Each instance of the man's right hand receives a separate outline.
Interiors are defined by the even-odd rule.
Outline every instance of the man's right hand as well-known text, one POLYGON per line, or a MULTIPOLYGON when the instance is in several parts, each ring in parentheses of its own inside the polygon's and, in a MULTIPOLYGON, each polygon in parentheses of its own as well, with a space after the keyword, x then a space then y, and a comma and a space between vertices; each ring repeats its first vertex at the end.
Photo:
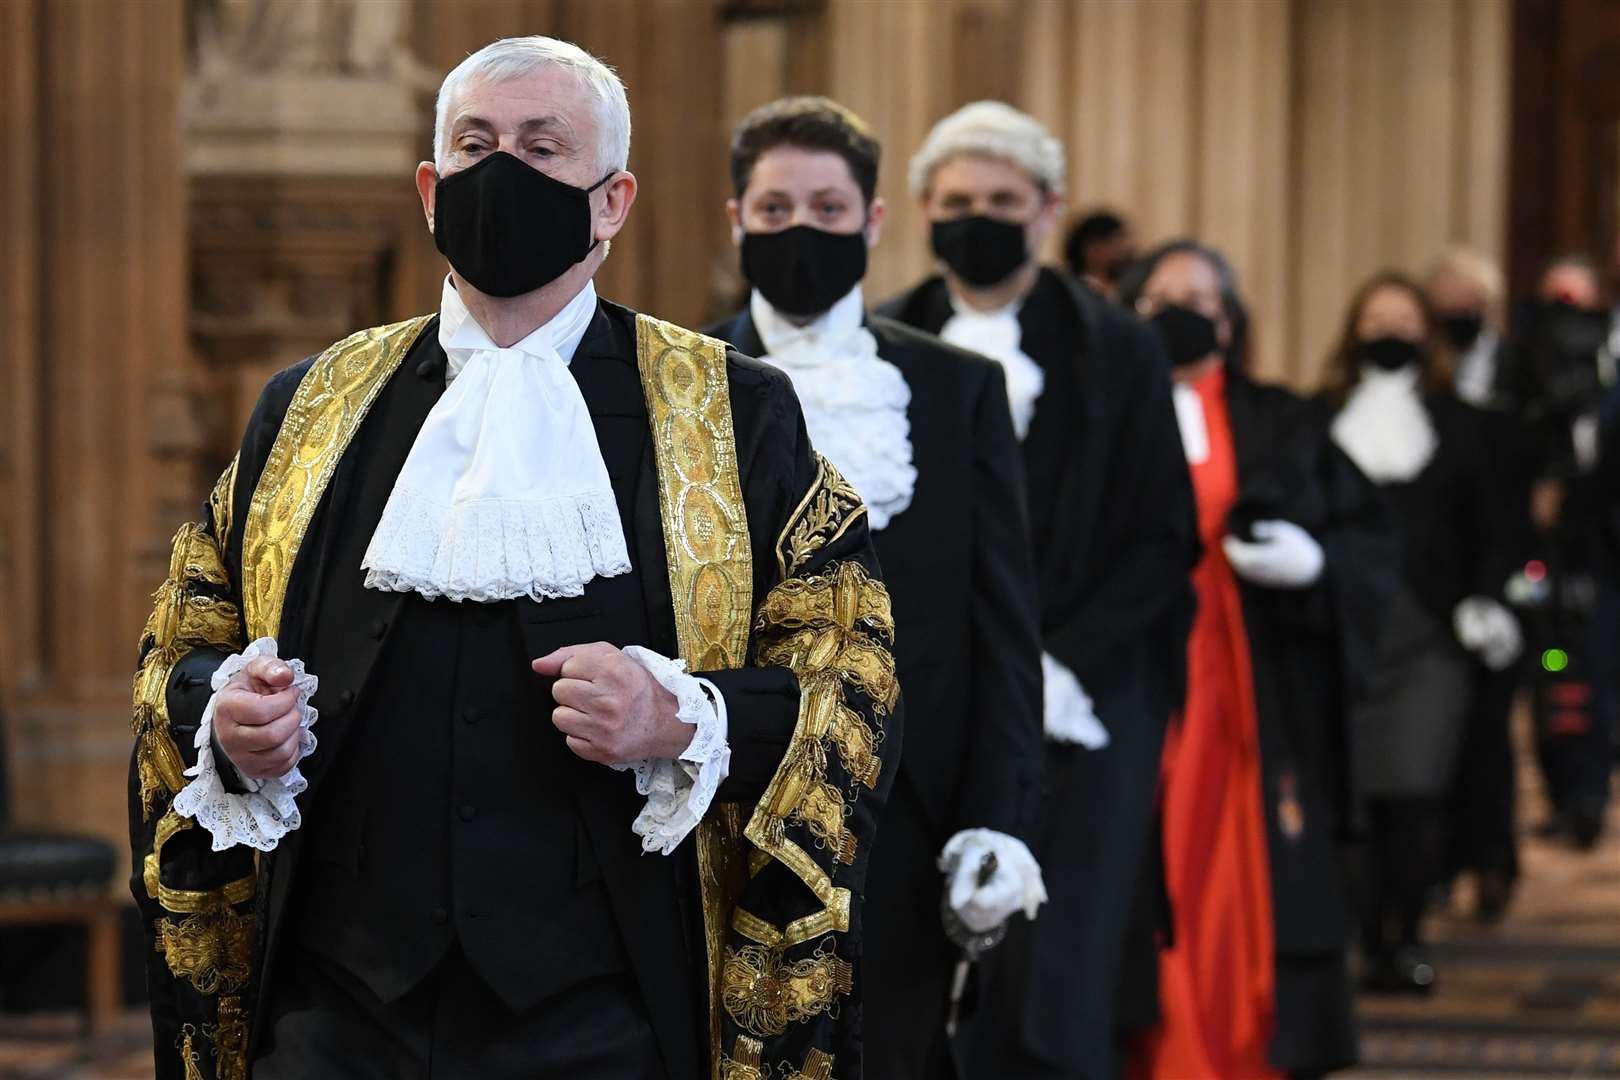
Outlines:
POLYGON ((217 744, 244 777, 256 780, 277 778, 289 772, 300 758, 300 713, 297 707, 299 691, 293 684, 294 673, 286 663, 272 656, 255 657, 219 691, 214 703, 213 734, 217 744))

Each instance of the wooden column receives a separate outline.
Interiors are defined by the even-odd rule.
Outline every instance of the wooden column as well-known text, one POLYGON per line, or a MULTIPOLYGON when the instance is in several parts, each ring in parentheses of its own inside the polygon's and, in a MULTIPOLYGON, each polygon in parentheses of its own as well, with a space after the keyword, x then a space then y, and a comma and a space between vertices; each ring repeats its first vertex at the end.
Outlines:
POLYGON ((8 718, 15 808, 19 821, 100 833, 123 843, 130 678, 149 593, 162 578, 176 509, 196 494, 173 471, 175 435, 170 374, 186 367, 183 188, 176 115, 184 45, 182 0, 155 0, 135 5, 106 0, 47 3, 0 4, 0 67, 6 88, 0 131, 12 151, 1 168, 8 210, 1 245, 7 325, 5 595, 11 662, 0 679, 23 674, 8 718))

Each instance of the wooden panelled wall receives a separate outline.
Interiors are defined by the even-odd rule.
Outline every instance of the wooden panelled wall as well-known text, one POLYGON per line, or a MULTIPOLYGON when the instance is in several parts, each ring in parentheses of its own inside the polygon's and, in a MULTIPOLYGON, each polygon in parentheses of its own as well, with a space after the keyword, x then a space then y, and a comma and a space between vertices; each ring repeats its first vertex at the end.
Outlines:
POLYGON ((1501 258, 1505 234, 1509 0, 830 0, 825 7, 821 72, 781 63, 795 52, 803 17, 753 21, 728 32, 750 46, 728 49, 729 85, 747 85, 750 94, 727 96, 732 120, 773 92, 828 92, 864 115, 883 136, 887 157, 881 184, 891 210, 883 245, 873 260, 870 292, 882 296, 929 270, 926 234, 905 185, 906 161, 936 119, 963 103, 983 97, 1006 99, 1039 117, 1067 144, 1071 208, 1105 204, 1126 210, 1146 242, 1192 233, 1231 255, 1256 314, 1259 372, 1310 387, 1354 285, 1382 265, 1417 270, 1444 245, 1463 242, 1501 258), (778 62, 779 80, 769 87, 756 65, 762 56, 778 62))
MULTIPOLYGON (((782 92, 826 91, 863 113, 885 139, 890 226, 873 263, 870 294, 879 298, 929 270, 925 232, 903 182, 907 158, 937 117, 971 99, 1001 96, 1039 115, 1068 143, 1073 205, 1114 204, 1130 212, 1146 240, 1193 232, 1226 249, 1238 264, 1259 319, 1259 369, 1309 386, 1349 290, 1378 265, 1418 266, 1445 242, 1462 241, 1502 254, 1509 0, 639 0, 397 0, 412 7, 415 55, 438 71, 498 35, 545 32, 573 38, 615 63, 628 84, 636 122, 631 162, 643 185, 639 203, 602 276, 603 293, 675 320, 702 320, 732 258, 723 218, 729 126, 750 108, 782 92)), ((164 574, 166 538, 203 496, 198 427, 236 429, 243 418, 200 417, 185 404, 204 361, 187 338, 189 296, 208 284, 187 281, 187 208, 178 119, 185 65, 184 0, 0 1, 0 136, 12 151, 0 163, 0 317, 7 329, 0 397, 0 680, 17 816, 24 821, 122 834, 129 675, 148 596, 164 574)), ((443 271, 405 175, 398 182, 399 234, 382 319, 432 309, 443 271)))

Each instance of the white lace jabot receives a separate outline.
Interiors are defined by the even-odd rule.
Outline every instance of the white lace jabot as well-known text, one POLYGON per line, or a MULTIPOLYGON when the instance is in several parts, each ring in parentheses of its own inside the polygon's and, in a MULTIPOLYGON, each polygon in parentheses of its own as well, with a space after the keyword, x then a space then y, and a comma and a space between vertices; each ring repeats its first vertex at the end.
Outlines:
POLYGON ((1390 372, 1369 365, 1363 368, 1362 377, 1333 421, 1332 438, 1375 484, 1402 483, 1415 479, 1427 466, 1438 445, 1438 439, 1418 386, 1419 374, 1414 365, 1390 372))
POLYGON ((992 312, 981 312, 968 307, 952 295, 951 301, 955 314, 941 327, 940 336, 943 340, 998 362, 1004 368, 1007 393, 1015 431, 1020 441, 1026 436, 1034 414, 1036 402, 1044 389, 1044 373, 1039 364, 1021 349, 1022 327, 1017 319, 1021 301, 992 312))
POLYGON ((768 355, 761 358, 788 373, 800 400, 811 442, 850 482, 866 502, 871 529, 880 530, 911 505, 916 479, 908 413, 911 389, 898 369, 878 355, 877 343, 863 323, 865 309, 861 287, 857 285, 827 312, 803 327, 782 316, 756 289, 749 310, 768 355))
POLYGON ((579 595, 593 577, 623 574, 631 568, 616 502, 584 398, 567 367, 597 308, 595 288, 590 283, 552 319, 512 347, 499 348, 471 315, 447 277, 442 296, 439 340, 448 357, 447 388, 428 414, 404 463, 362 563, 367 587, 461 600, 492 601, 528 596, 536 600, 579 595))

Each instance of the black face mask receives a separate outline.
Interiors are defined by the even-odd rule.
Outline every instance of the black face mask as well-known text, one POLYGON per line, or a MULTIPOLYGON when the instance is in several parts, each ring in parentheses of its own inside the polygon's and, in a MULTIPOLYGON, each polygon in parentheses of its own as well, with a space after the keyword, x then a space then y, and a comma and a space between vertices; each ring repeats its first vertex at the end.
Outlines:
POLYGON ((1483 330, 1484 324, 1483 316, 1477 313, 1461 313, 1445 316, 1441 321, 1447 338, 1454 349, 1460 353, 1465 352, 1471 348, 1478 339, 1483 330))
POLYGON ((1359 343, 1356 348, 1356 355, 1361 363, 1375 366, 1386 371, 1396 371, 1419 361, 1421 350, 1416 343, 1400 337, 1386 336, 1359 343))
POLYGON ((555 280, 595 248, 588 195, 619 171, 614 169, 589 189, 582 189, 545 175, 506 152, 493 152, 473 166, 437 180, 433 228, 436 246, 462 278, 479 291, 494 297, 512 297, 531 292, 555 280))
POLYGON ((985 288, 1003 282, 1025 263, 1029 257, 1023 225, 980 215, 933 223, 931 230, 932 251, 963 281, 972 287, 985 288))
POLYGON ((831 233, 806 224, 770 233, 744 233, 740 251, 742 273, 775 309, 790 316, 809 317, 824 313, 859 283, 866 273, 868 250, 864 233, 831 233))
POLYGON ((1219 349, 1216 324, 1213 320, 1192 309, 1177 305, 1169 305, 1156 312, 1149 321, 1158 332, 1164 342, 1172 365, 1179 368, 1204 360, 1219 349))

